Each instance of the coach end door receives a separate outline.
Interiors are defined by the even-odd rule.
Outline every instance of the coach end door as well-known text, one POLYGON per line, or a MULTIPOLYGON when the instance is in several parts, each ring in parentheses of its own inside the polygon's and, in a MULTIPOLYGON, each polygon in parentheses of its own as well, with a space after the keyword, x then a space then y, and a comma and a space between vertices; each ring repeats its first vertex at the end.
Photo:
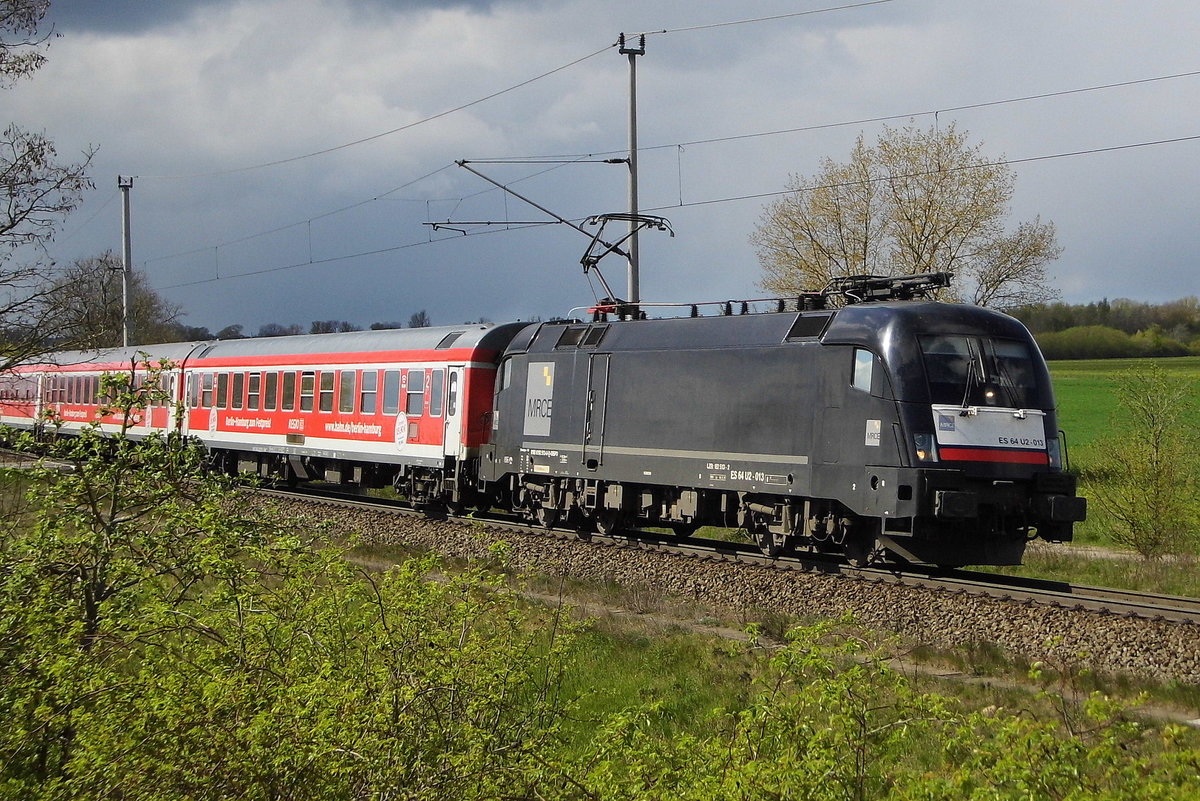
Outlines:
POLYGON ((444 454, 448 456, 459 457, 463 446, 463 428, 462 423, 464 412, 463 405, 464 365, 450 365, 447 369, 445 404, 444 436, 443 441, 444 454))

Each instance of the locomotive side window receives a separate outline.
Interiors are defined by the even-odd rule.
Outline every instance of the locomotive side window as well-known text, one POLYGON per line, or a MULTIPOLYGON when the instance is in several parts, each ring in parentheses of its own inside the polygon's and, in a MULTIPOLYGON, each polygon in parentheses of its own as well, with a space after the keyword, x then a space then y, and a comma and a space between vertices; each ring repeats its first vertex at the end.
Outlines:
POLYGON ((423 370, 409 370, 407 374, 408 380, 407 395, 405 409, 406 414, 413 416, 419 416, 423 413, 424 400, 425 374, 423 370))
POLYGON ((229 374, 225 373, 217 374, 216 407, 221 409, 226 408, 227 404, 229 381, 229 374))
POLYGON ((374 370, 367 370, 362 373, 360 392, 360 409, 363 414, 375 414, 376 410, 376 397, 377 391, 378 371, 374 370))
POLYGON ((335 373, 332 371, 321 371, 319 383, 320 388, 319 411, 324 412, 331 412, 333 408, 335 373))
POLYGON ((296 386, 296 374, 293 370, 283 373, 282 387, 281 408, 284 411, 293 411, 295 408, 296 386))
POLYGON ((356 375, 355 371, 350 370, 340 372, 339 393, 339 412, 344 413, 354 413, 356 383, 355 379, 356 375))
POLYGON ((384 377, 384 387, 383 410, 385 414, 397 414, 400 407, 400 372, 396 370, 390 370, 385 372, 384 377))
POLYGON ((247 397, 247 402, 246 407, 250 410, 258 410, 259 408, 261 393, 261 385, 262 373, 255 372, 250 374, 248 378, 247 397))
POLYGON ((444 376, 444 371, 439 369, 431 371, 430 390, 430 408, 429 415, 439 418, 442 414, 443 398, 444 376))
POLYGON ((236 409, 241 409, 243 405, 243 401, 245 382, 245 374, 241 373, 237 373, 233 375, 232 388, 231 408, 236 409))
POLYGON ((277 409, 278 379, 278 373, 273 371, 266 374, 265 385, 265 394, 264 398, 263 409, 269 411, 277 409))
POLYGON ((854 352, 854 362, 852 386, 867 393, 871 391, 872 381, 875 360, 874 353, 860 348, 856 348, 854 352))
POLYGON ((313 408, 315 389, 315 373, 311 371, 301 373, 300 399, 300 411, 312 412, 313 408))

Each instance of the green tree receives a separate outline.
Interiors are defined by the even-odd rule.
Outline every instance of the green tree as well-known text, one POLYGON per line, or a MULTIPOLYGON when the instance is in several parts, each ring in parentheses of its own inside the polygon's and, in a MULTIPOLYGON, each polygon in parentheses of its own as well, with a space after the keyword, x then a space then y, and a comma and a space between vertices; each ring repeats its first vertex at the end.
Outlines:
POLYGON ((792 193, 768 205, 751 237, 763 269, 762 288, 785 296, 824 287, 835 277, 860 274, 901 275, 943 271, 956 274, 951 296, 983 306, 1006 308, 1044 301, 1058 294, 1047 285, 1047 267, 1060 253, 1053 224, 1036 220, 1005 229, 1015 180, 1010 167, 984 156, 981 145, 970 145, 966 134, 953 125, 943 128, 886 128, 871 147, 860 134, 846 163, 823 159, 820 171, 808 181, 793 175, 789 187, 792 193))
POLYGON ((1113 418, 1113 433, 1094 445, 1093 467, 1084 478, 1088 501, 1103 511, 1109 533, 1116 542, 1127 545, 1148 559, 1196 549, 1200 518, 1199 484, 1197 478, 1200 462, 1196 456, 1197 434, 1190 424, 1196 391, 1191 383, 1173 376, 1152 363, 1128 370, 1117 382, 1119 411, 1113 418))

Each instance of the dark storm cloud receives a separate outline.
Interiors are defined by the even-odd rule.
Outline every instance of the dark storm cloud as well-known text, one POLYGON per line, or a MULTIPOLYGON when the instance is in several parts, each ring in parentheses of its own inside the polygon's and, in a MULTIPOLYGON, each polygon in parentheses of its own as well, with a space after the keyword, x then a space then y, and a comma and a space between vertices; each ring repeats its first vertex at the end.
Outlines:
MULTIPOLYGON (((228 5, 228 0, 53 0, 46 19, 61 33, 84 31, 138 33, 185 20, 198 10, 219 6, 228 5)), ((495 4, 489 0, 458 0, 452 3, 441 0, 352 0, 352 4, 368 9, 383 9, 397 12, 422 8, 454 8, 485 9, 495 4)))
POLYGON ((173 23, 188 17, 197 9, 220 4, 224 0, 102 0, 52 0, 46 19, 53 24, 59 33, 68 33, 82 31, 114 32, 121 31, 134 33, 173 23))

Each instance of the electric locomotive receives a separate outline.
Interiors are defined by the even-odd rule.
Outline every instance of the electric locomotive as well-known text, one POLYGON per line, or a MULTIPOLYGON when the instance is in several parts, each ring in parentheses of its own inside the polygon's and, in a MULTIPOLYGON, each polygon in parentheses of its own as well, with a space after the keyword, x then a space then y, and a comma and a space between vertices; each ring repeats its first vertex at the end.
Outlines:
MULTIPOLYGON (((1020 322, 1004 314, 973 306, 914 300, 887 300, 805 311, 687 318, 540 324, 519 331, 504 353, 496 386, 491 442, 481 450, 480 481, 493 498, 523 511, 546 526, 568 517, 585 518, 603 532, 626 526, 668 527, 685 536, 705 525, 745 527, 766 554, 803 550, 841 551, 860 564, 881 557, 944 565, 1018 564, 1029 538, 1066 541, 1087 512, 1072 475, 1065 472, 1048 370, 1033 338, 1020 322)), ((864 283, 866 298, 895 295, 884 278, 864 283)))

